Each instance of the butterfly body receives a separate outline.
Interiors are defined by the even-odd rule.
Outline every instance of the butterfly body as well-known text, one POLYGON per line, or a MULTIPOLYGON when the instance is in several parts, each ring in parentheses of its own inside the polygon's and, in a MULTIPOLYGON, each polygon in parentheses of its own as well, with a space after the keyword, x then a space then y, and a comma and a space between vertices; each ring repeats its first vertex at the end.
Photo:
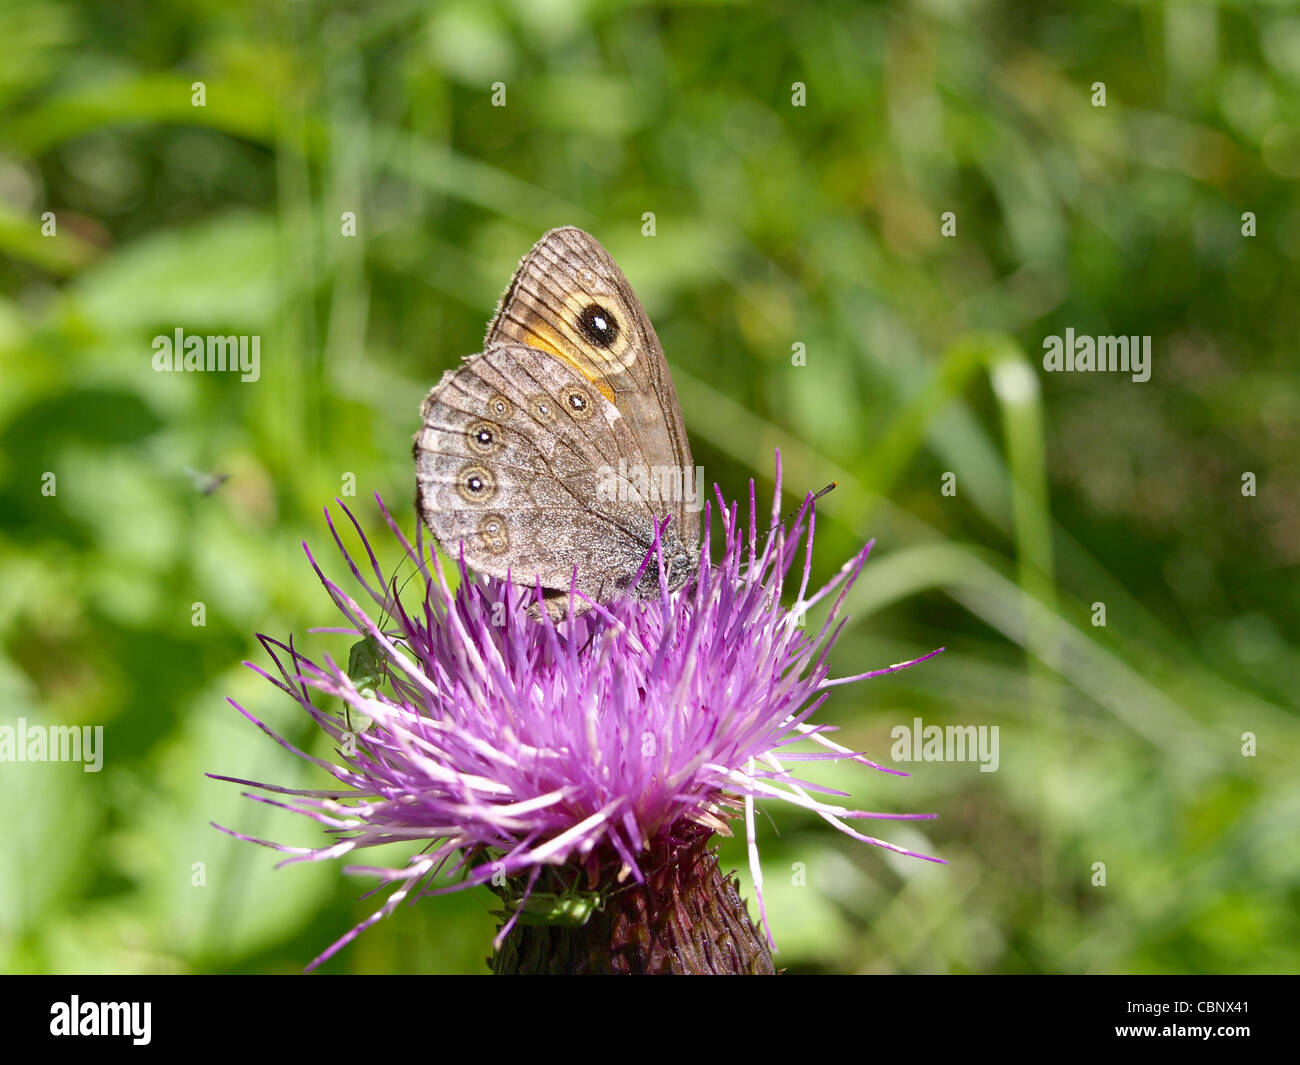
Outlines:
MULTIPOLYGON (((576 566, 576 590, 594 603, 625 596, 654 600, 660 596, 659 568, 654 554, 657 529, 668 590, 683 586, 696 572, 699 534, 698 498, 691 500, 693 465, 676 395, 657 336, 621 271, 597 241, 579 229, 567 228, 547 232, 521 262, 488 329, 484 350, 447 373, 427 397, 414 447, 418 510, 434 536, 453 556, 460 549, 471 569, 530 587, 541 584, 552 616, 565 616, 576 566)), ((588 604, 577 598, 572 610, 579 614, 588 604)))

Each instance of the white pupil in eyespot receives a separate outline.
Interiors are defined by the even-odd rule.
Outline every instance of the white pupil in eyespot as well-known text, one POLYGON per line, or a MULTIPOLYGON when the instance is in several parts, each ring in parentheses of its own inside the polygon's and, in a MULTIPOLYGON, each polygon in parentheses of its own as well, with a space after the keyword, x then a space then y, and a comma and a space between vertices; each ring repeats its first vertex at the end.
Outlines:
POLYGON ((593 316, 593 323, 596 329, 602 332, 606 332, 608 329, 608 324, 605 318, 600 315, 593 316))

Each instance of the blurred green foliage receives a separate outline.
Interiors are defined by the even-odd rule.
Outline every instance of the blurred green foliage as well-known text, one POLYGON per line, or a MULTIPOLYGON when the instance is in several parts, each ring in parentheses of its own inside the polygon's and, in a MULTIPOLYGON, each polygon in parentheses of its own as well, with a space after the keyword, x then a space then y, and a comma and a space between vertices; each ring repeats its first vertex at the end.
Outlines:
MULTIPOLYGON (((336 866, 273 868, 274 854, 217 834, 211 820, 284 842, 316 842, 318 829, 203 776, 209 771, 293 785, 319 780, 227 706, 235 698, 296 742, 326 753, 291 705, 242 665, 261 630, 346 659, 346 638, 307 634, 337 619, 301 554, 302 540, 337 574, 320 511, 355 474, 360 515, 375 530, 374 490, 414 528, 410 442, 423 392, 471 351, 517 259, 547 227, 576 223, 607 244, 642 297, 671 362, 697 458, 729 496, 770 489, 773 449, 782 449, 789 498, 838 479, 820 510, 815 568, 824 579, 868 536, 878 540, 832 664, 843 675, 947 645, 947 653, 905 674, 838 689, 822 714, 849 744, 887 761, 895 724, 999 725, 1001 767, 921 762, 905 780, 842 765, 822 773, 867 809, 935 810, 938 821, 879 827, 885 838, 947 856, 946 868, 895 858, 785 808, 759 827, 779 962, 795 972, 1293 972, 1300 969, 1300 728, 1296 718, 1300 277, 1300 17, 1290 3, 1022 4, 974 0, 766 5, 535 0, 367 4, 6 0, 0 7, 0 722, 103 724, 106 767, 0 764, 0 970, 22 972, 295 971, 374 906, 336 866), (153 372, 151 338, 176 329, 261 336, 261 380, 153 372), (1153 377, 1042 373, 1042 340, 1064 332, 1153 336, 1153 377), (187 470, 231 476, 208 496, 187 470), (940 236, 942 212, 956 213, 956 237, 940 236)), ((468 893, 405 907, 331 962, 326 970, 485 972, 493 900, 468 893)))

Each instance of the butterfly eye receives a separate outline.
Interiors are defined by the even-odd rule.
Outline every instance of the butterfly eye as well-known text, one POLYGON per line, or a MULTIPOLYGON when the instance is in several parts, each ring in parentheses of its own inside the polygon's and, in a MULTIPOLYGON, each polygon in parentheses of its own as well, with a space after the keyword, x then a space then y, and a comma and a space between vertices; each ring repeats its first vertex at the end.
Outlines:
POLYGON ((578 325, 585 337, 593 344, 607 348, 612 347, 619 336, 619 326, 615 316, 600 304, 591 304, 584 309, 578 319, 578 325))
POLYGON ((513 403, 503 395, 498 393, 491 396, 487 403, 488 410, 494 415, 503 420, 508 419, 513 412, 514 408, 513 403))
POLYGON ((485 516, 477 527, 482 547, 491 554, 497 555, 505 553, 509 547, 509 542, 506 519, 500 514, 494 513, 485 516))
POLYGON ((588 395, 580 390, 574 389, 562 394, 562 401, 577 420, 585 418, 591 413, 591 404, 588 395))
POLYGON ((489 500, 495 495, 496 487, 493 477, 486 469, 480 466, 467 466, 461 470, 457 484, 457 489, 462 498, 471 503, 483 503, 489 500))
POLYGON ((534 418, 540 422, 545 423, 554 422, 556 416, 554 400, 545 394, 537 393, 528 398, 527 405, 534 418))
POLYGON ((493 423, 485 421, 477 421, 467 429, 467 437, 470 448, 481 454, 489 454, 501 448, 500 432, 498 427, 493 423))

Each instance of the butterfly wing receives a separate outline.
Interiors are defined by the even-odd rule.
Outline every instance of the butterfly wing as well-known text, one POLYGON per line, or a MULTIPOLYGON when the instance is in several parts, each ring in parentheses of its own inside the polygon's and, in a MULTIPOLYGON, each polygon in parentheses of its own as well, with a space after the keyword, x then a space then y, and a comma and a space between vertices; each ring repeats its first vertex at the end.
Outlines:
MULTIPOLYGON (((676 392, 657 335, 623 273, 603 246, 586 232, 571 226, 548 231, 522 260, 487 331, 486 345, 515 341, 546 353, 575 371, 618 409, 652 478, 686 470, 693 481, 693 462, 676 392)), ((656 500, 656 511, 662 516, 672 515, 674 530, 684 543, 694 546, 699 540, 698 500, 688 500, 684 492, 676 500, 656 500)))
POLYGON ((414 447, 418 509, 434 536, 454 556, 459 546, 472 569, 522 585, 568 592, 575 563, 578 568, 578 590, 599 602, 627 592, 653 543, 656 510, 633 485, 619 482, 620 465, 646 461, 638 442, 618 408, 568 363, 523 344, 495 344, 446 375, 426 398, 414 447))

